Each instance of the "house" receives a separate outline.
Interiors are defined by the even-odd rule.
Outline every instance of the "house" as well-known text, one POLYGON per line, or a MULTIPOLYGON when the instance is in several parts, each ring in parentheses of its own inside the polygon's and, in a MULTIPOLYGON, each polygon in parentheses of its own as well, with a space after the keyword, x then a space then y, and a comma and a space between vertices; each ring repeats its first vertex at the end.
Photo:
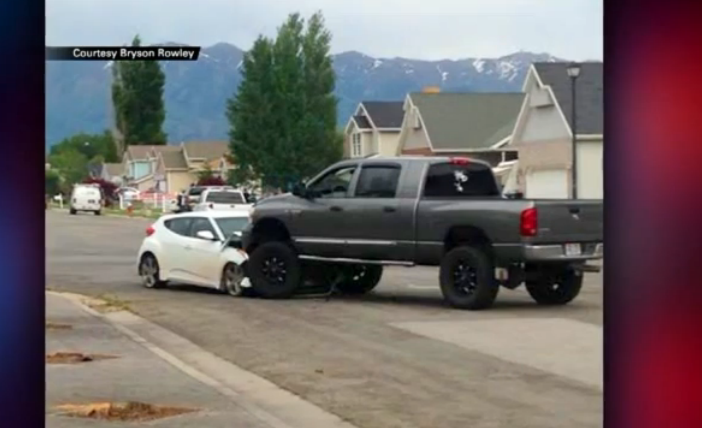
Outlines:
POLYGON ((185 142, 181 144, 188 167, 194 171, 201 171, 207 168, 214 169, 215 166, 219 166, 219 161, 224 157, 229 154, 229 143, 226 141, 205 141, 203 142, 185 142))
POLYGON ((186 161, 184 152, 179 146, 175 146, 181 150, 171 150, 158 152, 154 175, 159 178, 159 188, 163 191, 170 194, 178 193, 186 189, 193 183, 197 181, 197 177, 195 173, 191 172, 186 161))
MULTIPOLYGON (((528 198, 572 198, 573 133, 571 126, 573 105, 571 81, 567 71, 569 63, 535 63, 530 68, 523 86, 525 97, 519 118, 513 131, 513 145, 519 150, 518 179, 519 186, 528 198)), ((576 97, 576 120, 577 198, 603 199, 603 63, 580 63, 580 75, 575 81, 576 97)))
POLYGON ((163 188, 163 177, 154 174, 158 158, 158 153, 163 152, 173 152, 181 150, 178 146, 166 145, 131 145, 127 147, 123 156, 122 168, 124 169, 124 175, 127 177, 126 184, 136 188, 141 191, 145 191, 155 188, 163 188))
POLYGON ((488 162, 494 167, 502 163, 514 160, 517 156, 516 150, 511 147, 511 135, 524 99, 523 93, 437 93, 433 91, 408 94, 403 105, 404 117, 397 147, 397 155, 450 156, 468 156, 488 162))
POLYGON ((356 110, 349 120, 344 132, 344 157, 366 157, 375 155, 386 156, 395 156, 404 113, 402 109, 403 101, 363 101, 358 106, 356 110))

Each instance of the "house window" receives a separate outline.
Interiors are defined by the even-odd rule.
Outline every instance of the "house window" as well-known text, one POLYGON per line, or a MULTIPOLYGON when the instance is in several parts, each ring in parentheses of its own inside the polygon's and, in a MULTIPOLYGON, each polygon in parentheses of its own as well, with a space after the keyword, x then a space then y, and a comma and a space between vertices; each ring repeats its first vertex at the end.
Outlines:
POLYGON ((352 135, 352 145, 351 156, 354 157, 361 157, 362 155, 361 133, 357 132, 353 134, 352 135))

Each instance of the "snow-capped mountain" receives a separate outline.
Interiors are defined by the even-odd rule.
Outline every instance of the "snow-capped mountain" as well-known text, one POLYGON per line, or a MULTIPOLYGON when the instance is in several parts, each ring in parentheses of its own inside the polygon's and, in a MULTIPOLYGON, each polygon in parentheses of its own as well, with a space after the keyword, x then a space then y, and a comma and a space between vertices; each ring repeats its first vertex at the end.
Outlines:
MULTIPOLYGON (((402 100, 408 92, 418 91, 427 86, 438 86, 445 92, 500 92, 519 91, 530 63, 540 61, 562 61, 548 54, 520 52, 497 58, 470 58, 458 60, 427 61, 403 58, 376 58, 354 51, 334 55, 334 66, 337 76, 336 93, 339 99, 339 123, 344 124, 360 100, 402 100)), ((241 79, 239 70, 244 51, 224 42, 202 49, 198 62, 162 62, 166 78, 165 96, 167 116, 165 127, 170 141, 225 139, 228 129, 224 114, 227 99, 234 93, 241 79)), ((46 144, 51 145, 77 132, 99 132, 109 126, 111 64, 107 62, 54 62, 47 62, 46 83, 46 144)))

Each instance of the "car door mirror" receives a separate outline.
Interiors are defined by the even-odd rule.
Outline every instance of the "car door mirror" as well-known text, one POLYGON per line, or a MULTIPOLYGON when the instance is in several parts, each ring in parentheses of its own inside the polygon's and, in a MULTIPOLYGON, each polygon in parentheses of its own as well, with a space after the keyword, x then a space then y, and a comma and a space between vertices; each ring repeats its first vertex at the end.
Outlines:
POLYGON ((206 230, 203 230, 196 232, 196 237, 205 240, 213 241, 217 241, 218 240, 215 236, 212 231, 206 230))
POLYGON ((305 183, 296 183, 292 188, 292 194, 298 197, 309 199, 313 197, 312 196, 313 192, 307 189, 307 187, 303 184, 305 183))

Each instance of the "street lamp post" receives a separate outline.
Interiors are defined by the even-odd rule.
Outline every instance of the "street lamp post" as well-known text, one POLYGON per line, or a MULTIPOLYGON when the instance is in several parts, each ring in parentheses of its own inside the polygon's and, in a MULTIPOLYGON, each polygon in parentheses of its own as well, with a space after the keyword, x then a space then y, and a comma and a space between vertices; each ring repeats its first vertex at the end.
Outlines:
POLYGON ((577 178, 578 180, 577 169, 577 131, 576 108, 576 81, 580 74, 581 68, 580 64, 576 63, 570 63, 567 68, 567 73, 571 82, 571 95, 572 99, 571 114, 571 123, 572 139, 571 143, 572 147, 572 173, 571 177, 572 181, 572 196, 574 200, 578 198, 577 178))

